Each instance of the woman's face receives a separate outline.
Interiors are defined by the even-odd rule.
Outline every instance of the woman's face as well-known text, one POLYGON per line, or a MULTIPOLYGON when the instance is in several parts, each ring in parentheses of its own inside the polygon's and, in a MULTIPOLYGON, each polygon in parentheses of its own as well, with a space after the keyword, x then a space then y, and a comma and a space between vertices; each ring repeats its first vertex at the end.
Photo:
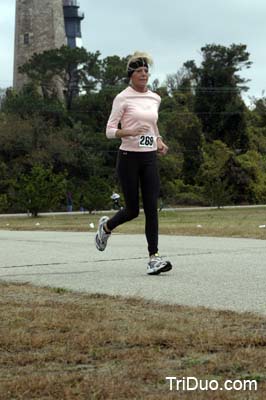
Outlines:
POLYGON ((147 86, 149 76, 149 72, 147 67, 140 67, 136 69, 131 76, 131 82, 132 86, 141 91, 145 91, 147 86))

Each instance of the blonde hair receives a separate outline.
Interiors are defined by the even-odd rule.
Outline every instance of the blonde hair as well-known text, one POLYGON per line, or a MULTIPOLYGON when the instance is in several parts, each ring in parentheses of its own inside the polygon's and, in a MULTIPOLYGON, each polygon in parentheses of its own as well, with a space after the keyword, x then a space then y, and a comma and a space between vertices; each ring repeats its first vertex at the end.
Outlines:
POLYGON ((135 52, 129 59, 127 65, 127 70, 130 64, 131 63, 136 61, 140 58, 142 58, 146 61, 149 66, 152 66, 153 64, 153 60, 151 56, 147 53, 145 52, 135 51, 135 52))

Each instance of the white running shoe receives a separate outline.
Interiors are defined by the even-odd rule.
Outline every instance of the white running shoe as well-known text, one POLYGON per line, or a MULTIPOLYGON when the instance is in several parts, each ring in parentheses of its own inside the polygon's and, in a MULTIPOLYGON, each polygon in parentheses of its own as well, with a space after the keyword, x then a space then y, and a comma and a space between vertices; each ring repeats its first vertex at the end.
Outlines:
POLYGON ((152 275, 157 275, 161 273, 162 272, 166 272, 171 270, 172 268, 172 266, 170 262, 168 261, 163 261, 161 257, 160 257, 158 253, 156 253, 150 257, 150 261, 148 263, 147 270, 147 274, 152 275))
POLYGON ((105 225, 105 224, 109 219, 110 218, 106 216, 102 216, 99 221, 98 228, 95 238, 95 242, 96 248, 100 251, 104 251, 107 245, 107 241, 110 236, 111 236, 111 231, 110 233, 106 233, 103 226, 105 225))

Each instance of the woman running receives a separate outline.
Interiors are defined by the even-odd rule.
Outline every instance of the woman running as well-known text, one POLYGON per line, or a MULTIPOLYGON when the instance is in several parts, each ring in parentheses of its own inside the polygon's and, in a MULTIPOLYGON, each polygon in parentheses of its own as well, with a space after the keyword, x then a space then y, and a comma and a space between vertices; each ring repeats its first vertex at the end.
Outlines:
POLYGON ((171 262, 162 260, 158 252, 158 217, 157 204, 159 193, 159 179, 157 163, 157 153, 164 155, 169 150, 159 133, 157 125, 158 111, 161 100, 160 96, 149 90, 147 86, 149 74, 149 68, 153 62, 150 56, 145 53, 136 52, 128 61, 127 68, 127 74, 130 80, 129 86, 115 97, 110 117, 107 124, 106 137, 110 139, 121 138, 121 143, 118 154, 117 171, 125 201, 125 207, 119 211, 110 219, 106 215, 100 219, 95 241, 97 249, 101 251, 105 250, 107 243, 112 231, 118 226, 137 217, 139 213, 139 188, 141 189, 145 219, 145 232, 148 245, 149 258, 147 269, 148 275, 155 275, 172 270, 171 262), (117 128, 120 122, 121 129, 117 128))

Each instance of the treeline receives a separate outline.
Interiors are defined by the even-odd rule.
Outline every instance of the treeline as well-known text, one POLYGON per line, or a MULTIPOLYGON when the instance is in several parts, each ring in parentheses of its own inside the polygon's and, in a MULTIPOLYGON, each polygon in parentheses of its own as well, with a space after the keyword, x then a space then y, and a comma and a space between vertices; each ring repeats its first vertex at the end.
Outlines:
MULTIPOLYGON (((83 49, 62 48, 34 55, 19 71, 28 77, 28 82, 19 93, 9 89, 1 101, 0 126, 0 212, 24 212, 28 210, 35 216, 41 211, 66 210, 66 193, 72 192, 74 211, 82 207, 88 210, 110 208, 110 197, 113 191, 120 191, 115 172, 116 155, 120 140, 106 140, 105 129, 114 96, 129 84, 125 73, 128 57, 111 56, 101 59, 101 52, 91 53, 83 49)), ((187 61, 175 74, 167 76, 164 83, 155 80, 149 86, 160 95, 162 99, 159 116, 159 130, 170 149, 169 154, 160 158, 161 196, 164 205, 200 205, 253 204, 266 202, 266 98, 254 99, 252 106, 247 107, 242 96, 248 89, 246 80, 241 77, 241 70, 252 67, 245 44, 226 46, 211 44, 201 48, 202 62, 198 67, 193 60, 187 61)))

